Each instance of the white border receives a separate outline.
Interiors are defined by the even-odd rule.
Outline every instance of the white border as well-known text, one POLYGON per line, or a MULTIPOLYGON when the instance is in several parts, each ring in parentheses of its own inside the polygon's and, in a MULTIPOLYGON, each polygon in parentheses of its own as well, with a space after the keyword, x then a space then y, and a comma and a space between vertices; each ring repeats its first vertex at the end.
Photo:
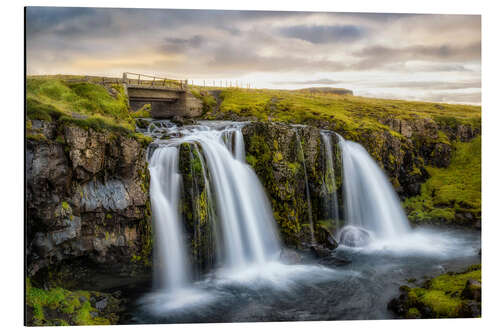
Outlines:
MULTIPOLYGON (((2 296, 0 300, 2 320, 0 324, 5 332, 35 328, 23 328, 23 220, 23 112, 23 60, 23 5, 107 7, 224 9, 291 10, 321 11, 465 14, 481 14, 483 26, 482 44, 483 48, 482 76, 483 108, 483 302, 483 318, 479 320, 420 320, 305 322, 281 323, 212 324, 118 326, 110 327, 92 327, 92 330, 107 330, 117 332, 131 332, 138 329, 152 331, 176 331, 231 332, 235 331, 250 332, 264 330, 285 330, 289 332, 329 332, 333 331, 358 332, 473 332, 498 330, 499 324, 499 275, 498 264, 495 255, 499 249, 498 244, 500 217, 498 213, 496 192, 500 188, 498 172, 500 161, 498 152, 500 117, 499 51, 498 36, 500 29, 498 9, 494 1, 481 0, 462 2, 454 0, 445 1, 427 0, 411 1, 391 0, 363 1, 353 0, 336 2, 316 0, 300 1, 275 1, 255 0, 251 2, 238 2, 226 0, 196 1, 159 1, 143 0, 139 2, 130 0, 42 1, 35 0, 13 3, 3 2, 1 12, 2 36, 2 57, 4 74, 0 79, 3 101, 1 105, 2 167, 3 184, 1 193, 2 213, 2 242, 2 296)), ((75 327, 70 329, 76 331, 87 331, 90 327, 75 327)), ((44 332, 62 329, 48 327, 44 332)))

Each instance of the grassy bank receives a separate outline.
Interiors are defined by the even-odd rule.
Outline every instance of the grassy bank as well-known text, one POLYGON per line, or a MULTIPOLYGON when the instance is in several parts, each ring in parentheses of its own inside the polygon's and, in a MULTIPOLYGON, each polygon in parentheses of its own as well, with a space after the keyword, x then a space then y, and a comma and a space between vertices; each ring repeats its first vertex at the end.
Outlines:
POLYGON ((280 121, 292 123, 306 123, 312 120, 322 120, 336 123, 335 127, 340 132, 354 132, 360 129, 388 129, 378 121, 385 118, 400 119, 431 118, 438 122, 468 123, 478 125, 481 118, 481 107, 477 106, 421 102, 413 102, 400 100, 380 99, 325 93, 310 93, 302 91, 296 91, 256 89, 249 90, 234 88, 229 88, 222 91, 220 95, 222 102, 220 106, 220 112, 227 113, 234 113, 241 116, 249 116, 266 121, 280 121))
POLYGON ((440 168, 428 166, 427 170, 431 176, 421 189, 421 195, 407 199, 403 204, 409 213, 410 220, 427 222, 436 221, 442 221, 449 222, 463 219, 470 220, 466 215, 471 215, 478 219, 481 217, 481 135, 466 143, 460 142, 453 143, 455 148, 450 165, 446 168, 440 168))
MULTIPOLYGON (((26 81, 26 111, 28 121, 35 120, 42 120, 52 122, 56 122, 61 125, 70 124, 87 129, 91 128, 98 131, 107 130, 113 131, 143 140, 148 140, 135 131, 135 119, 129 111, 127 99, 121 84, 113 84, 107 87, 98 84, 86 82, 73 82, 54 77, 28 77, 26 81)), ((38 133, 29 133, 27 138, 43 140, 38 133)), ((28 131, 31 123, 27 123, 28 131)))
POLYGON ((481 315, 481 265, 476 265, 470 267, 467 271, 460 273, 449 273, 438 276, 430 280, 426 281, 422 287, 411 288, 407 286, 401 286, 402 295, 397 299, 392 300, 388 307, 400 315, 406 318, 443 318, 476 317, 481 315))

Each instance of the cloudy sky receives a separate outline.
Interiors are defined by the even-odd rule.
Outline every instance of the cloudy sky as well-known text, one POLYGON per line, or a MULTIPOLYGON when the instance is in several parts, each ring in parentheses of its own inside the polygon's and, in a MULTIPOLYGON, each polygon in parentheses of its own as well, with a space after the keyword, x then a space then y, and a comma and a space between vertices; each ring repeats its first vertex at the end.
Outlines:
POLYGON ((342 87, 352 89, 356 95, 391 98, 474 104, 481 104, 481 17, 476 15, 431 15, 286 12, 178 10, 152 9, 121 9, 29 7, 26 14, 27 74, 77 74, 119 76, 125 71, 194 80, 194 82, 235 80, 259 88, 293 89, 318 86, 342 87))

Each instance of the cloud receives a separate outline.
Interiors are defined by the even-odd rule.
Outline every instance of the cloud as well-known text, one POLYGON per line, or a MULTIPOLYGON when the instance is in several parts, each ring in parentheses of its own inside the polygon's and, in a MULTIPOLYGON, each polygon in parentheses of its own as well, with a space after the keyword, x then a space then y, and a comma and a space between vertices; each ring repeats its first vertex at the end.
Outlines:
POLYGON ((38 7, 28 7, 26 13, 26 52, 28 73, 52 73, 118 75, 123 71, 136 71, 157 74, 167 73, 190 78, 239 78, 251 76, 262 78, 255 85, 328 85, 349 84, 352 89, 378 87, 391 91, 402 81, 407 91, 456 90, 480 87, 481 65, 481 16, 461 15, 378 14, 306 12, 197 10, 38 7), (415 75, 419 75, 418 82, 410 82, 415 75))
POLYGON ((296 81, 274 81, 273 84, 282 85, 331 85, 340 84, 344 82, 342 81, 338 81, 325 78, 321 79, 314 80, 296 81))
POLYGON ((481 58, 481 42, 477 42, 466 46, 446 44, 434 46, 417 45, 400 48, 395 48, 379 45, 367 47, 353 53, 353 56, 360 58, 361 60, 352 66, 352 69, 361 70, 366 70, 376 68, 386 64, 409 61, 416 61, 420 60, 427 61, 474 61, 479 62, 481 58))
POLYGON ((400 82, 392 82, 379 84, 378 87, 395 88, 408 88, 424 90, 451 90, 470 89, 474 88, 481 89, 481 80, 472 80, 470 81, 457 82, 441 81, 422 81, 400 82))
POLYGON ((164 43, 160 47, 161 50, 168 52, 179 52, 195 48, 199 48, 204 43, 205 39, 202 35, 196 35, 189 38, 172 38, 168 37, 164 39, 164 43))
POLYGON ((311 26, 305 25, 300 25, 298 26, 293 26, 282 28, 280 29, 280 33, 285 36, 288 37, 301 39, 315 44, 328 43, 334 43, 347 42, 357 40, 365 36, 366 32, 362 27, 353 25, 333 25, 329 26, 321 25, 315 25, 311 26))

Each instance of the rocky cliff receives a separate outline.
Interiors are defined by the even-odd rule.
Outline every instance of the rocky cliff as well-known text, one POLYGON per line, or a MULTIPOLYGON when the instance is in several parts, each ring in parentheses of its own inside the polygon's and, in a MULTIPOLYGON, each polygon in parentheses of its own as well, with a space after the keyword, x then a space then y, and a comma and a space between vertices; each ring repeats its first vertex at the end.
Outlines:
MULTIPOLYGON (((148 271, 151 264, 152 237, 148 193, 148 176, 145 145, 134 138, 109 131, 100 131, 73 126, 62 126, 49 122, 33 120, 30 124, 27 146, 27 207, 28 275, 33 276, 40 272, 44 276, 50 273, 50 268, 73 258, 83 258, 113 271, 112 267, 125 276, 148 271)), ((339 200, 338 210, 341 224, 343 219, 341 154, 337 146, 337 137, 332 135, 335 183, 328 184, 324 143, 321 138, 321 130, 331 130, 334 124, 326 122, 298 126, 277 122, 254 121, 243 127, 247 161, 253 168, 266 188, 283 241, 288 246, 307 250, 313 243, 328 248, 334 248, 336 244, 332 236, 339 226, 334 219, 332 208, 332 195, 334 191, 339 200)), ((392 130, 382 132, 370 131, 342 134, 363 144, 385 171, 402 198, 420 195, 422 184, 429 178, 428 165, 443 168, 449 165, 453 151, 452 140, 467 142, 479 134, 477 129, 470 126, 441 124, 429 119, 410 121, 387 119, 382 122, 392 130)), ((207 186, 204 182, 201 155, 195 145, 181 146, 180 169, 183 175, 184 193, 183 210, 192 256, 200 273, 213 266, 215 258, 214 234, 207 223, 212 203, 207 202, 207 186)), ((480 214, 463 215, 468 224, 480 219, 480 214)))
MULTIPOLYGON (((29 120, 26 154, 26 196, 27 270, 28 276, 46 276, 58 271, 59 264, 75 265, 75 258, 85 259, 93 265, 79 265, 86 268, 98 266, 117 275, 123 274, 129 276, 139 271, 147 271, 150 265, 151 243, 151 226, 148 199, 148 172, 144 146, 134 138, 108 131, 99 131, 72 126, 59 126, 55 123, 36 120, 29 120)), ((79 278, 85 280, 88 272, 79 278)), ((65 270, 70 275, 72 270, 65 270)))

